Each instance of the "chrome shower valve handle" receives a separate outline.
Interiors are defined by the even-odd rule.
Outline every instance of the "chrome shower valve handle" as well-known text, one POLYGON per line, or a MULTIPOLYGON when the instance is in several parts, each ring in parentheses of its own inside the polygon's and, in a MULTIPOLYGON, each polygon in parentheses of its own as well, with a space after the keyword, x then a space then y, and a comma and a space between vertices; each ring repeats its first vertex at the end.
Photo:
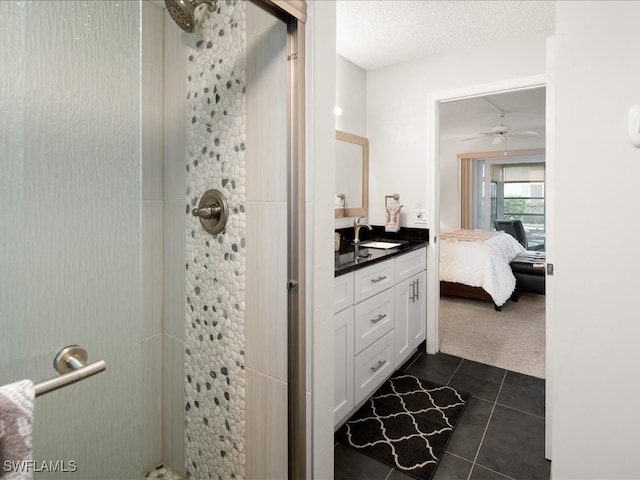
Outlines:
POLYGON ((201 224, 206 231, 211 234, 216 234, 221 232, 225 227, 227 222, 229 211, 227 201, 222 192, 212 189, 205 192, 200 201, 199 207, 192 210, 192 215, 200 218, 201 224))
POLYGON ((192 211, 192 215, 200 217, 204 219, 211 219, 215 218, 217 219, 220 215, 222 208, 218 205, 211 206, 202 208, 194 208, 192 211))

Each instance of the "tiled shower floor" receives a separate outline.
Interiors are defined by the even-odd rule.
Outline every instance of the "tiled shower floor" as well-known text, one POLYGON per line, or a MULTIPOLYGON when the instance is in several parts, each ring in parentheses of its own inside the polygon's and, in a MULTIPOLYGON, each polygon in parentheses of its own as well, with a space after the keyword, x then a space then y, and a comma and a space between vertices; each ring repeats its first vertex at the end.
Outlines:
POLYGON ((174 480, 181 480, 181 477, 171 469, 163 465, 159 465, 145 474, 143 475, 143 479, 151 479, 174 480))

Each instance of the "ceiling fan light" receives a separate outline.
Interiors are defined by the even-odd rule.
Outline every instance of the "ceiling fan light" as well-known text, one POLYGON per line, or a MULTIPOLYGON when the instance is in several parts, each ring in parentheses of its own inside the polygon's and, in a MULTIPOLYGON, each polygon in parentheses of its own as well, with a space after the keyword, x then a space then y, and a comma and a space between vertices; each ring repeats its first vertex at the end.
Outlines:
POLYGON ((511 127, 507 125, 497 125, 499 126, 494 126, 492 129, 492 133, 495 134, 499 135, 503 135, 507 133, 511 130, 511 127))

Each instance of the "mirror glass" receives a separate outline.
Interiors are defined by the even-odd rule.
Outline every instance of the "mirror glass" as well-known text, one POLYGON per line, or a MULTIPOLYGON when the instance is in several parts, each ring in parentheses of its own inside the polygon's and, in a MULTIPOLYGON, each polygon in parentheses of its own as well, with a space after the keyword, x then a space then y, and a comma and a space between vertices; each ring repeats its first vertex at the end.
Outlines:
POLYGON ((368 205, 368 142, 366 138, 340 131, 336 131, 336 182, 335 207, 335 218, 367 215, 368 205))

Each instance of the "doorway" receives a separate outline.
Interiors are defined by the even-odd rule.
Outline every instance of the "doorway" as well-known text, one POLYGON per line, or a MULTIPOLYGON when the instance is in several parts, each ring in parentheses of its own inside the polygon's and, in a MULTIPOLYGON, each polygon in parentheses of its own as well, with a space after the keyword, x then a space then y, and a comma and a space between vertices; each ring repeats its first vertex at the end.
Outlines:
MULTIPOLYGON (((427 349, 430 354, 440 351, 440 301, 440 274, 439 270, 440 246, 439 238, 441 233, 442 218, 449 219, 446 228, 459 227, 459 201, 455 199, 455 221, 451 221, 451 207, 441 204, 443 188, 441 174, 429 178, 430 204, 430 214, 434 221, 433 225, 432 240, 428 249, 428 262, 432 267, 429 272, 428 290, 427 337, 427 349)), ((440 112, 441 106, 447 103, 460 102, 457 106, 463 106, 462 101, 495 95, 541 88, 545 87, 545 75, 538 75, 493 84, 476 86, 452 91, 436 93, 429 96, 427 106, 428 119, 433 122, 434 128, 430 128, 427 133, 427 140, 430 147, 427 153, 428 171, 439 172, 443 171, 440 138, 441 133, 440 112)), ((456 179, 456 187, 453 196, 459 199, 459 192, 456 179)), ((456 178, 458 166, 454 164, 456 178)), ((511 139, 507 138, 507 147, 511 139)), ((487 130, 478 130, 482 132, 487 130)))

